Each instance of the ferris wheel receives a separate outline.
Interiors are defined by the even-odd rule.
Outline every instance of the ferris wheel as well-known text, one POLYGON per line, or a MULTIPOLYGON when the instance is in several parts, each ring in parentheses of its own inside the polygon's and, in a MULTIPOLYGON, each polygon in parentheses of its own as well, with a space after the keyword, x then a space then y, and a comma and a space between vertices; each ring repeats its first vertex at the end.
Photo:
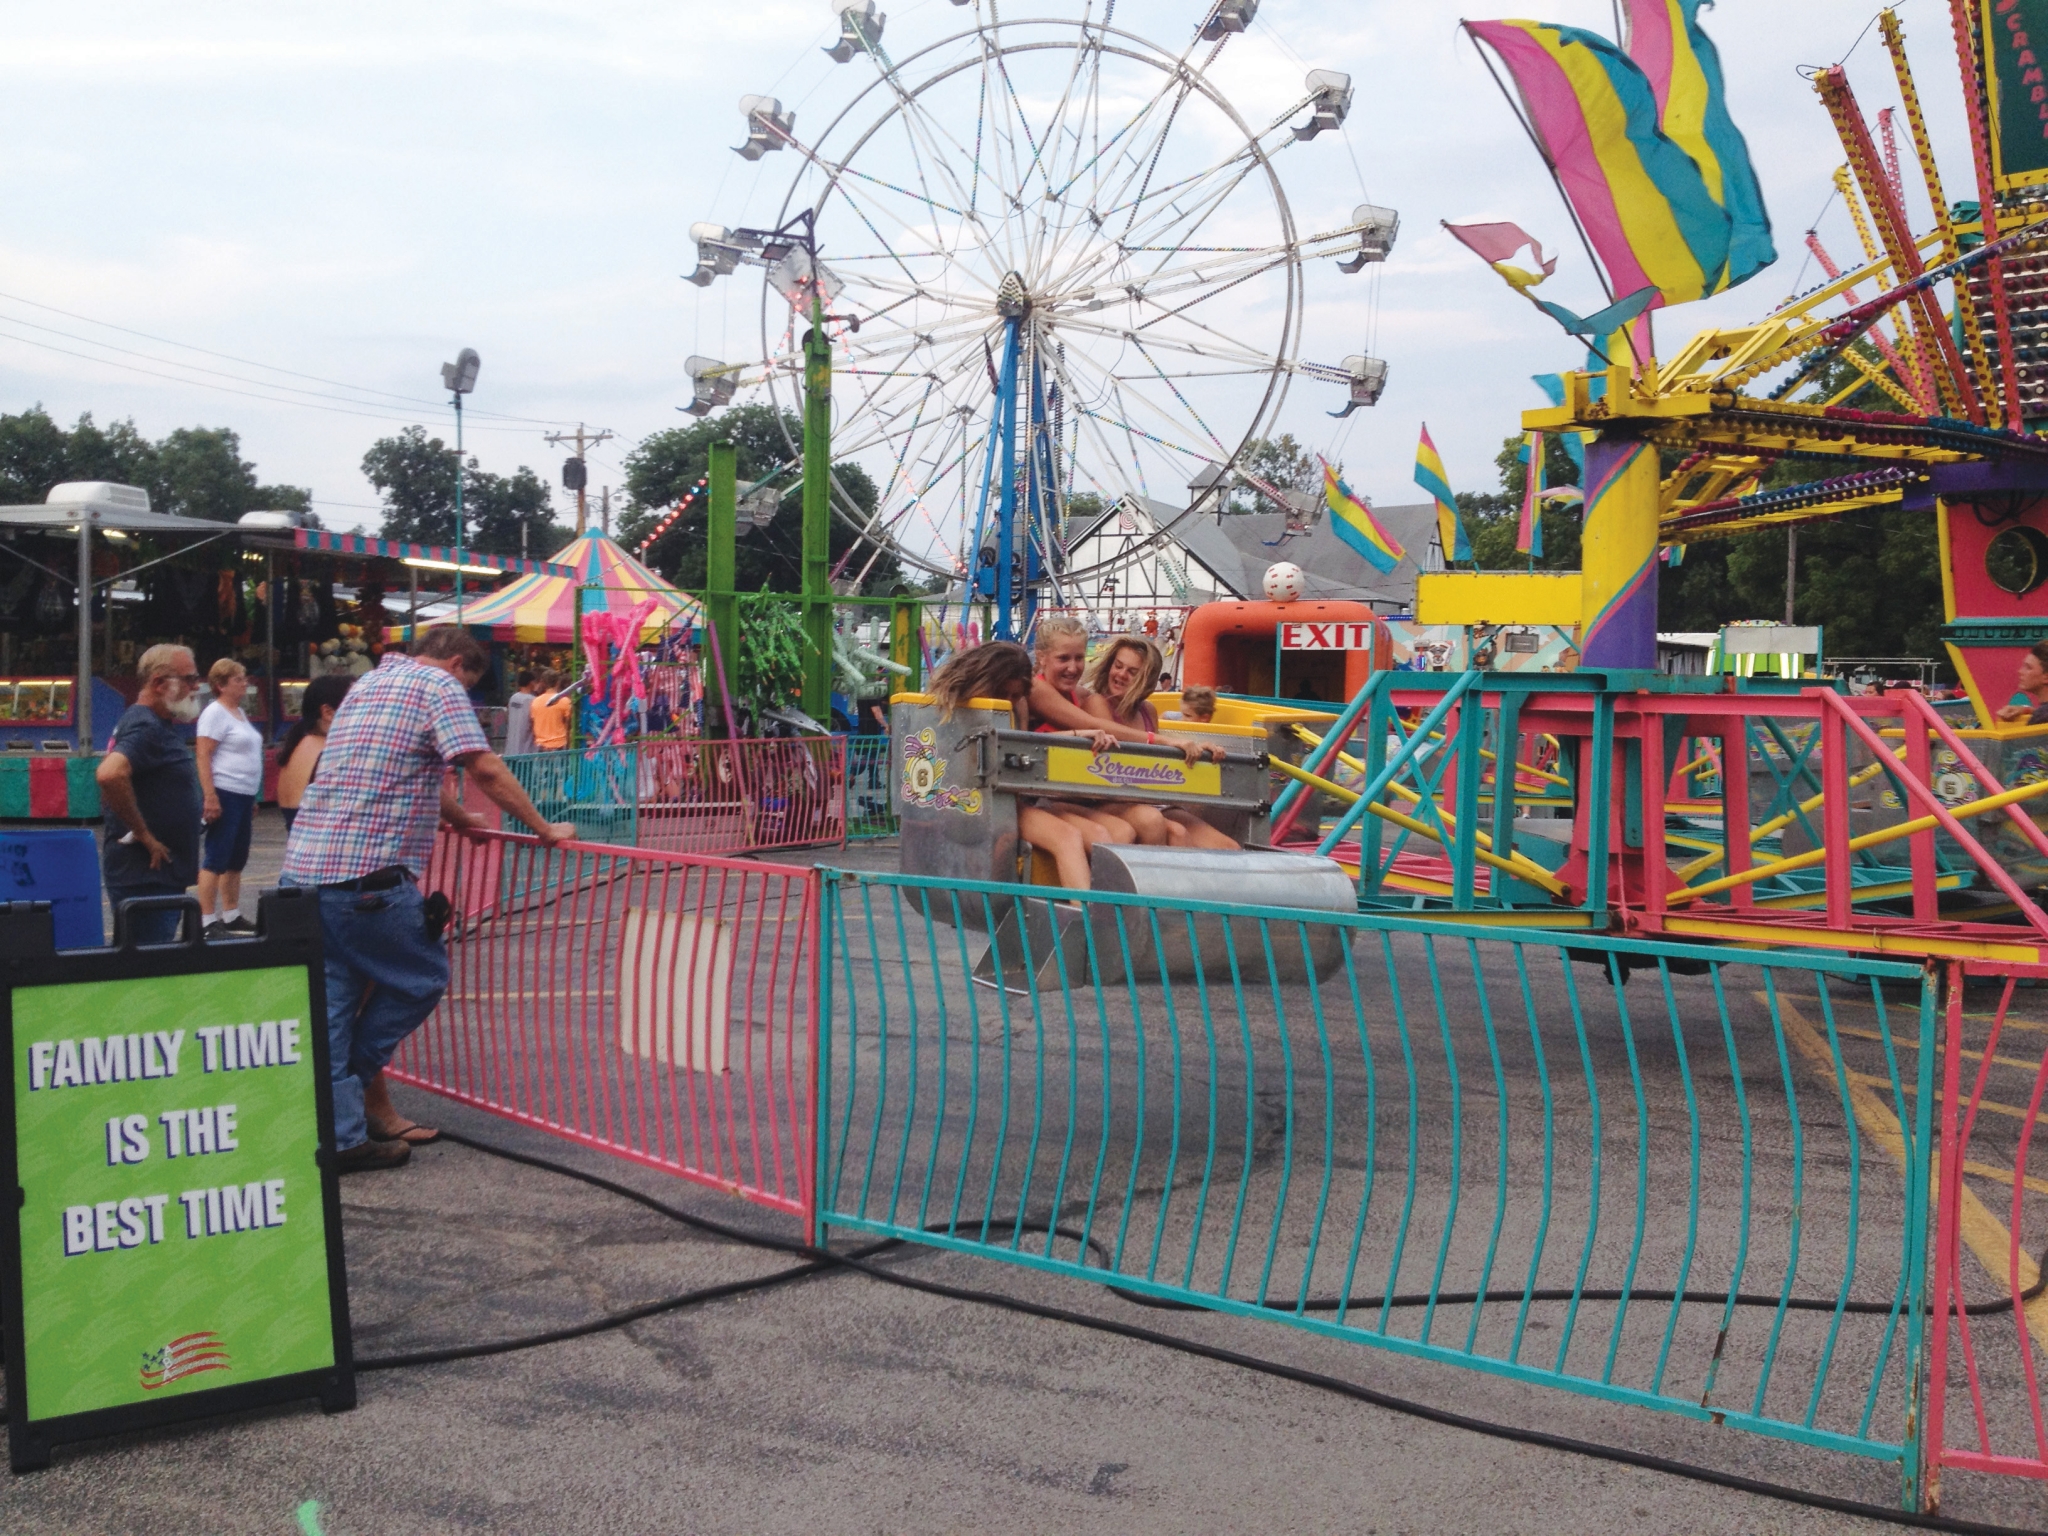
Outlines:
POLYGON ((815 307, 825 312, 834 376, 833 460, 859 462, 879 491, 868 509, 834 476, 833 511, 861 535, 845 571, 854 577, 882 550, 993 610, 996 637, 1023 633, 1038 602, 1064 603, 1068 586, 1098 572, 1068 560, 1070 541, 1129 496, 1145 499, 1156 541, 1209 499, 1242 487, 1283 507, 1282 493, 1248 471, 1246 447, 1271 433, 1297 377, 1326 389, 1336 417, 1378 400, 1387 365, 1360 352, 1323 362, 1302 356, 1308 263, 1352 273, 1387 256, 1399 223, 1393 210, 1363 204, 1337 229, 1300 231, 1281 174, 1318 136, 1343 124, 1354 96, 1348 74, 1313 68, 1287 110, 1247 120, 1214 80, 1218 56, 1255 21, 1259 0, 1212 0, 1177 47, 1159 46, 1115 24, 1115 0, 1073 16, 1012 18, 993 0, 973 0, 973 25, 893 56, 875 0, 842 3, 832 59, 858 71, 842 103, 815 134, 799 133, 794 112, 766 95, 742 97, 748 162, 779 154, 795 162, 773 228, 693 224, 700 287, 748 268, 762 272, 759 351, 752 359, 689 358, 698 415, 758 391, 786 422, 801 408, 803 339, 815 307))

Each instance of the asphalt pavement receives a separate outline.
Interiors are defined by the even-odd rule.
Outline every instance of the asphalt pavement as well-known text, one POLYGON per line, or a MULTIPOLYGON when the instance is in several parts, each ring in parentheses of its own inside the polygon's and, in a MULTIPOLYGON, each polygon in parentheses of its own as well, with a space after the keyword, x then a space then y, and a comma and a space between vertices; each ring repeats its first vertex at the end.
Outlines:
MULTIPOLYGON (((63 1449, 50 1469, 0 1485, 0 1535, 253 1533, 628 1532, 1260 1531, 1435 1532, 1838 1532, 1893 1528, 1641 1469, 1489 1437, 1150 1343, 837 1271, 529 1350, 362 1374, 355 1410, 327 1417, 310 1404, 63 1449)), ((562 1175, 447 1142, 418 1152, 409 1168, 343 1182, 350 1301, 359 1358, 488 1343, 575 1324, 641 1303, 786 1268, 788 1257, 694 1229, 562 1175)), ((1896 1475, 1879 1464, 1306 1333, 1280 1322, 1144 1310, 1087 1281, 907 1245, 878 1261, 905 1274, 1049 1304, 1312 1370, 1446 1410, 1880 1504, 1896 1500, 1896 1475)), ((398 1101, 414 1118, 620 1180, 692 1212, 776 1239, 798 1237, 793 1219, 402 1087, 398 1101)), ((1950 1475, 1948 1512, 2018 1525, 2048 1525, 2035 1485, 1950 1475)))

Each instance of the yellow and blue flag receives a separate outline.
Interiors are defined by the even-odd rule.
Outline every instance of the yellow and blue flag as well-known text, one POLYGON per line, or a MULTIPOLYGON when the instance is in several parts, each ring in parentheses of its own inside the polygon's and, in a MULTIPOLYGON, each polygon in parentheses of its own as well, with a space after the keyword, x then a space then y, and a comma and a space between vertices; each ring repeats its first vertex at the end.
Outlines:
POLYGON ((1730 219, 1728 262, 1720 287, 1733 287, 1776 259, 1770 225, 1745 140, 1729 115, 1718 51, 1699 25, 1698 12, 1704 0, 1624 0, 1628 23, 1627 54, 1645 74, 1655 97, 1660 130, 1688 154, 1700 171, 1708 194, 1730 219))
POLYGON ((1325 461, 1323 465, 1326 504, 1331 514, 1331 528, 1341 540, 1382 574, 1391 574, 1405 553, 1403 546, 1379 523, 1364 500, 1356 495, 1341 479, 1334 468, 1325 461))
POLYGON ((1435 502, 1440 542, 1446 562, 1469 561, 1474 557, 1461 521, 1454 493, 1449 486, 1443 463, 1424 423, 1421 428, 1414 475, 1415 483, 1429 493, 1435 502))
POLYGON ((1634 296, 1647 287, 1657 291, 1651 306, 1692 301, 1729 286, 1731 222, 1691 155, 1660 129, 1657 97, 1647 74, 1617 44, 1584 29, 1520 20, 1465 22, 1466 29, 1499 57, 1516 86, 1530 126, 1603 267, 1613 295, 1634 296))

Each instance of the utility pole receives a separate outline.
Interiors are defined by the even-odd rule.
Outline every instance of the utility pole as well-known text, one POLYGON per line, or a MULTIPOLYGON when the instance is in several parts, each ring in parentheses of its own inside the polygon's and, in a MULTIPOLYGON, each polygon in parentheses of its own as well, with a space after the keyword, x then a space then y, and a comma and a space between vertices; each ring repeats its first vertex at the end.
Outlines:
POLYGON ((610 533, 609 501, 610 493, 610 486, 604 486, 601 491, 601 528, 607 538, 610 533))
MULTIPOLYGON (((593 433, 587 432, 583 423, 579 422, 576 432, 547 434, 545 440, 552 445, 560 446, 571 442, 575 444, 575 460, 585 461, 588 447, 598 446, 616 435, 608 429, 593 433)), ((588 475, 580 471, 575 477, 576 482, 571 488, 575 489, 577 498, 576 534, 580 537, 585 533, 587 526, 587 504, 584 483, 588 475)))
POLYGON ((1784 624, 1789 627, 1795 624, 1795 597, 1798 566, 1797 553, 1797 530, 1795 526, 1787 529, 1788 540, 1785 591, 1784 624))
POLYGON ((802 482, 802 609, 806 641, 801 704, 804 711, 829 730, 831 725, 832 636, 833 615, 830 580, 830 512, 829 507, 832 362, 821 297, 814 292, 810 327, 803 339, 805 389, 802 482))

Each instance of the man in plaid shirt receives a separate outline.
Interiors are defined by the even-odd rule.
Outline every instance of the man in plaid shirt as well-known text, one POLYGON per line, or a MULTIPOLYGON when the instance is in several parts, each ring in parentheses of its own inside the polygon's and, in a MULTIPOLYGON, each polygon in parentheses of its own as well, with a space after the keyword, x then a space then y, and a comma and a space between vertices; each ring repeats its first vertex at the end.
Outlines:
POLYGON ((290 834, 281 883, 318 889, 321 908, 335 1124, 340 1172, 396 1167, 439 1133, 403 1121, 390 1104, 381 1073, 400 1043, 429 1016, 447 987, 450 966, 437 931, 429 933, 418 882, 431 857, 437 822, 466 831, 482 826, 445 788, 445 768, 462 766, 485 794, 551 845, 574 836, 573 825, 547 823, 486 740, 466 693, 483 677, 488 661, 479 643, 458 628, 429 631, 410 656, 391 654, 351 688, 330 729, 327 745, 290 834))

